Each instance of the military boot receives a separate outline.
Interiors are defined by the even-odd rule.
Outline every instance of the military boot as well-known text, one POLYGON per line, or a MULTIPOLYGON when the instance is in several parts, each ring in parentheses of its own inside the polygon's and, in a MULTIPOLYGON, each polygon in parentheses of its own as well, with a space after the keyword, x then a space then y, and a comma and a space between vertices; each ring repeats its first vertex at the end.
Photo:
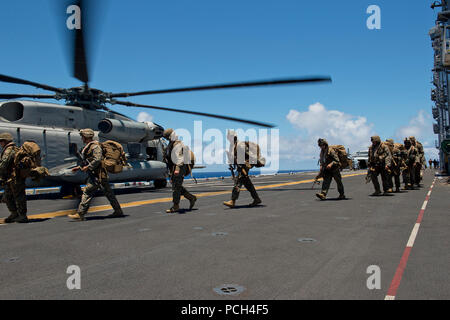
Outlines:
POLYGON ((390 188, 386 191, 384 192, 386 193, 393 193, 393 189, 391 188, 390 188))
POLYGON ((175 213, 179 211, 179 206, 178 204, 174 204, 171 208, 166 210, 166 213, 175 213))
POLYGON ((316 196, 321 200, 326 200, 326 194, 323 192, 319 193, 317 193, 316 196))
POLYGON ((81 214, 77 212, 78 213, 71 214, 67 216, 72 219, 81 221, 85 221, 85 215, 83 214, 81 214))
POLYGON ((16 212, 12 212, 4 221, 4 223, 12 223, 16 221, 14 220, 18 217, 18 213, 16 212))
POLYGON ((29 222, 28 218, 26 214, 19 214, 13 221, 17 223, 27 223, 29 222))
POLYGON ((116 218, 123 217, 124 215, 122 210, 120 209, 121 210, 116 210, 111 214, 106 217, 110 218, 116 218))
POLYGON ((400 187, 396 187, 395 193, 400 193, 400 187))
POLYGON ((380 190, 376 190, 371 196, 378 196, 382 195, 382 192, 380 190))
POLYGON ((340 194, 338 198, 338 200, 346 200, 346 198, 345 194, 340 194))
POLYGON ((256 198, 256 200, 255 198, 251 204, 249 204, 249 207, 255 207, 262 203, 262 202, 259 198, 256 198))
POLYGON ((189 200, 190 201, 190 205, 189 210, 192 210, 197 200, 197 197, 193 195, 192 196, 189 200))
POLYGON ((223 202, 224 205, 229 207, 230 208, 234 208, 235 206, 235 200, 229 200, 231 201, 227 201, 223 202))

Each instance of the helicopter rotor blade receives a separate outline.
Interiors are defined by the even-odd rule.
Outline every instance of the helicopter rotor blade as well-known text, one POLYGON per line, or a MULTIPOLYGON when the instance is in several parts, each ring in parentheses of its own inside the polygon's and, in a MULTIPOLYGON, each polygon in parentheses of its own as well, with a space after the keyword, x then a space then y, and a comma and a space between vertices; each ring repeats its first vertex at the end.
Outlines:
POLYGON ((43 99, 54 99, 58 96, 54 95, 45 95, 27 94, 0 94, 0 99, 13 99, 24 98, 43 99))
POLYGON ((84 23, 85 15, 83 0, 79 0, 75 3, 80 9, 81 14, 80 29, 74 29, 75 35, 74 39, 73 74, 74 77, 82 82, 87 86, 89 81, 88 70, 88 65, 86 53, 85 38, 85 29, 86 23, 84 23))
POLYGON ((331 82, 331 77, 308 77, 306 78, 291 78, 257 81, 234 83, 221 84, 190 87, 170 89, 158 90, 153 90, 130 93, 116 93, 111 94, 111 98, 145 95, 159 94, 180 92, 197 91, 223 89, 237 88, 250 87, 269 86, 290 85, 311 83, 326 82, 331 82))
POLYGON ((206 113, 179 109, 163 107, 154 106, 139 104, 134 103, 126 101, 119 101, 115 100, 110 103, 114 104, 118 104, 126 106, 135 107, 155 109, 160 110, 190 114, 208 117, 239 122, 259 126, 264 127, 271 128, 275 127, 275 125, 251 120, 247 120, 233 117, 206 113))
POLYGON ((6 75, 0 74, 0 81, 3 82, 19 84, 28 85, 45 90, 52 91, 60 93, 63 93, 64 91, 63 89, 54 87, 47 85, 18 78, 12 77, 6 75))

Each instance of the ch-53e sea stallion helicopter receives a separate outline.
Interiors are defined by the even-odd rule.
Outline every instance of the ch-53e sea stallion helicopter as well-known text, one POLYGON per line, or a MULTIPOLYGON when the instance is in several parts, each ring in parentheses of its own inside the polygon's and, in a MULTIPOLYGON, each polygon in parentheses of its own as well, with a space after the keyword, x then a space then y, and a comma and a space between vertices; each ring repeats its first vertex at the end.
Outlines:
MULTIPOLYGON (((265 127, 274 127, 269 124, 256 121, 240 119, 234 117, 170 108, 139 104, 116 99, 134 96, 193 91, 309 83, 331 81, 330 77, 314 77, 208 85, 172 89, 143 91, 139 92, 111 93, 89 87, 88 62, 85 46, 86 29, 81 18, 81 27, 73 29, 73 76, 84 84, 79 87, 65 89, 0 74, 0 82, 4 82, 31 86, 53 92, 53 94, 8 94, 0 93, 0 99, 8 99, 0 102, 0 132, 8 132, 12 134, 16 143, 20 144, 27 140, 33 140, 41 147, 42 165, 49 169, 51 175, 38 182, 27 180, 27 186, 31 187, 46 186, 62 186, 61 195, 68 194, 87 179, 84 173, 70 171, 76 164, 76 158, 73 154, 74 149, 82 146, 78 129, 91 128, 95 130, 96 136, 100 141, 113 140, 120 142, 126 151, 130 166, 118 174, 111 174, 110 182, 143 181, 153 181, 156 188, 166 187, 167 181, 167 169, 163 159, 164 145, 161 139, 164 127, 152 122, 138 122, 107 107, 115 104, 132 107, 149 108, 216 118, 265 127), (22 100, 16 100, 21 98, 65 100, 65 105, 22 100)), ((85 14, 86 1, 77 1, 73 4, 79 7, 81 14, 85 14)))

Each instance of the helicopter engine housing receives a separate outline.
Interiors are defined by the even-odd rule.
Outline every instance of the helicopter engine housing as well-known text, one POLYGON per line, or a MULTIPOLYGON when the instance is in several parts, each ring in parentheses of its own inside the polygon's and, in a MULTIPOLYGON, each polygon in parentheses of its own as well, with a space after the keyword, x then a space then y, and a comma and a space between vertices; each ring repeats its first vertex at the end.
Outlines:
POLYGON ((151 122, 136 122, 123 120, 113 119, 104 119, 98 123, 98 128, 101 133, 100 135, 102 138, 114 140, 123 143, 134 142, 138 142, 140 143, 157 139, 161 138, 164 130, 161 126, 151 122))

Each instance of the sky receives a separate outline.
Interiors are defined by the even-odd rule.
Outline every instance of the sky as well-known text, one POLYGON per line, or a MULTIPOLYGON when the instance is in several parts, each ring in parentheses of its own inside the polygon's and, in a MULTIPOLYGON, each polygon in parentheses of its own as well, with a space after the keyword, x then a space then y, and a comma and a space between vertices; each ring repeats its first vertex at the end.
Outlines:
MULTIPOLYGON (((90 48, 90 86, 110 92, 134 91, 285 77, 331 76, 332 83, 295 86, 221 90, 133 97, 128 100, 139 103, 227 115, 276 124, 279 131, 280 169, 316 169, 319 151, 317 137, 327 138, 331 144, 343 144, 352 152, 368 148, 371 135, 379 135, 383 139, 393 138, 400 143, 406 136, 415 135, 424 144, 428 157, 437 158, 432 127, 430 94, 433 62, 433 53, 428 32, 434 23, 437 12, 430 8, 432 1, 388 0, 307 1, 293 0, 268 1, 264 0, 191 1, 99 0, 94 17, 97 22, 90 48), (381 8, 381 30, 368 30, 366 22, 370 15, 366 11, 371 4, 381 8)), ((0 73, 60 87, 73 87, 81 84, 72 77, 67 52, 67 41, 60 28, 65 28, 55 7, 55 0, 18 0, 0 2, 0 73)), ((202 121, 203 130, 248 129, 252 126, 220 120, 154 110, 112 106, 111 108, 141 121, 151 120, 165 127, 182 128, 193 131, 195 121, 202 121)), ((47 93, 31 87, 0 83, 0 93, 47 93)), ((223 166, 211 165, 207 171, 220 170, 223 166)))

